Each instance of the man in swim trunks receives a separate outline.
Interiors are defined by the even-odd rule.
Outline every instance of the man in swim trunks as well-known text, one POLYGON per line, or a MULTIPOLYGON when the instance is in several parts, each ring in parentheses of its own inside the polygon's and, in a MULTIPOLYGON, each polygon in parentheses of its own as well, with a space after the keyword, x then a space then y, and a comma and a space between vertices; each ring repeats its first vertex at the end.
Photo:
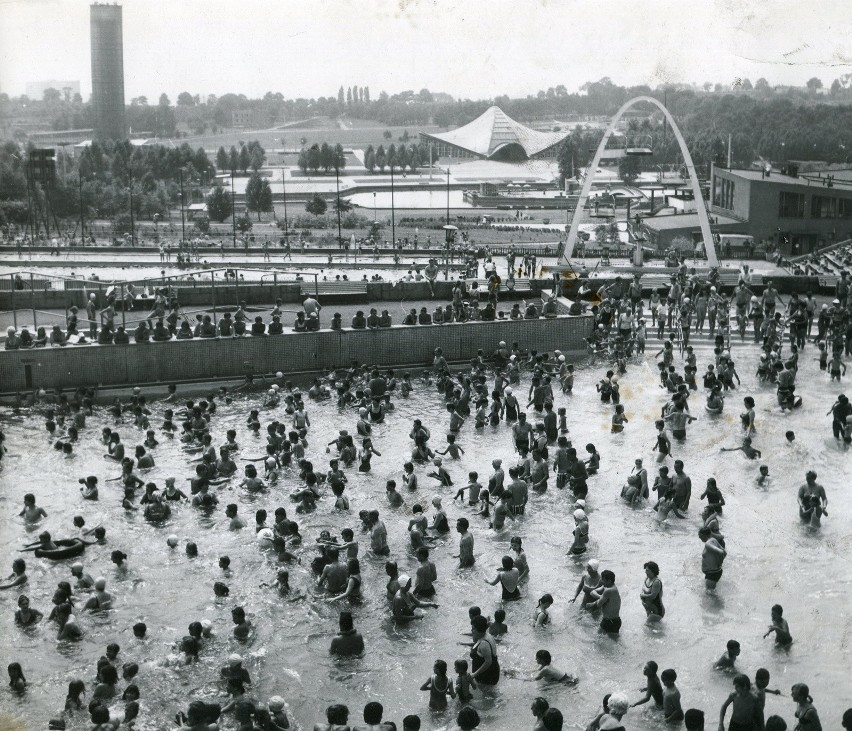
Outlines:
POLYGON ((615 584, 615 574, 609 570, 603 570, 601 574, 603 589, 599 599, 586 605, 587 609, 602 609, 600 628, 606 632, 618 634, 622 623, 619 615, 620 613, 621 600, 619 592, 615 584))
POLYGON ((714 538, 710 529, 706 527, 701 527, 698 532, 699 539, 704 543, 704 547, 702 555, 702 571, 705 576, 705 583, 708 590, 714 590, 723 573, 722 565, 726 556, 726 549, 714 538))

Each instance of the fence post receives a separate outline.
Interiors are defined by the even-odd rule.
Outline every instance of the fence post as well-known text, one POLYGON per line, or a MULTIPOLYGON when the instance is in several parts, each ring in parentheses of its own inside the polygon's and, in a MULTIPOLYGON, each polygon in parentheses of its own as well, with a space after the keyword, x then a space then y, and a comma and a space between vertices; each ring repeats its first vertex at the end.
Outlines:
POLYGON ((239 273, 238 269, 234 269, 234 277, 236 300, 236 305, 239 309, 240 298, 239 297, 239 273))
POLYGON ((13 318, 13 324, 17 333, 18 328, 15 298, 15 275, 10 273, 11 295, 11 303, 13 318))
POLYGON ((126 311, 125 288, 125 284, 123 281, 121 284, 121 292, 122 310, 121 308, 122 316, 122 327, 126 328, 126 316, 125 311, 126 311))
POLYGON ((31 282, 30 293, 31 291, 31 303, 33 318, 33 328, 36 332, 38 328, 37 323, 37 319, 35 303, 34 290, 34 276, 31 272, 30 276, 31 282))

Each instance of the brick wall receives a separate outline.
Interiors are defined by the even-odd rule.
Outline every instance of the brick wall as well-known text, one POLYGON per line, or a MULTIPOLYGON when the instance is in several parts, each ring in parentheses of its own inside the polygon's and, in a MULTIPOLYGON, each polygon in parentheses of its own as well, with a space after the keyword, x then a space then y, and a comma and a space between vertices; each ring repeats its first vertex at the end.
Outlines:
POLYGON ((273 336, 181 341, 148 344, 71 346, 18 351, 0 351, 0 391, 7 393, 35 388, 70 388, 82 385, 118 386, 157 382, 200 381, 282 371, 286 373, 317 372, 350 365, 353 360, 390 366, 424 366, 431 361, 433 350, 441 346, 448 361, 461 361, 473 357, 480 348, 491 354, 500 340, 517 341, 522 348, 547 352, 559 349, 566 353, 578 354, 585 351, 584 337, 591 331, 591 317, 583 316, 530 321, 503 321, 408 327, 400 326, 374 331, 324 331, 273 336))

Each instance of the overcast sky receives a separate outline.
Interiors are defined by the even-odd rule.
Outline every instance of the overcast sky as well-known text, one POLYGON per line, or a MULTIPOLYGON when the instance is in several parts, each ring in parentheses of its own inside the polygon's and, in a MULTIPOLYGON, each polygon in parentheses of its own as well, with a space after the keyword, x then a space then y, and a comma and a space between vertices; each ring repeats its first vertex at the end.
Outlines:
MULTIPOLYGON (((439 0, 124 0, 124 55, 126 99, 145 94, 153 103, 164 90, 173 102, 180 91, 205 94, 242 93, 252 98, 276 90, 288 97, 333 96, 340 85, 368 85, 374 99, 380 92, 427 88, 466 98, 489 98, 503 93, 519 97, 563 83, 572 92, 586 81, 608 76, 621 85, 714 81, 731 84, 737 77, 767 78, 771 84, 801 84, 816 75, 828 86, 833 79, 852 70, 852 2, 843 0, 439 0)), ((50 79, 80 80, 84 99, 91 91, 88 0, 0 0, 0 90, 14 96, 24 93, 26 82, 50 79)))

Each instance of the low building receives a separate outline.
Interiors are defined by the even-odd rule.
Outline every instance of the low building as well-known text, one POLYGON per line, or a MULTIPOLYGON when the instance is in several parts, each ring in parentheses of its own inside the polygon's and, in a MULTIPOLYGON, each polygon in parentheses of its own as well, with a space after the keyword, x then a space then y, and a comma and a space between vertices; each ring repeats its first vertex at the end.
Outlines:
MULTIPOLYGON (((676 239, 684 239, 693 245, 703 240, 697 213, 691 212, 682 214, 667 214, 648 217, 641 219, 640 233, 646 242, 646 246, 659 252, 663 252, 672 247, 676 239)), ((728 216, 709 214, 711 230, 714 234, 734 233, 746 234, 746 223, 728 216)))
POLYGON ((756 242, 773 242, 785 256, 802 255, 834 243, 852 238, 852 180, 841 174, 783 174, 774 170, 745 170, 714 168, 711 183, 711 217, 730 217, 744 222, 742 230, 735 232, 751 235, 756 242))

